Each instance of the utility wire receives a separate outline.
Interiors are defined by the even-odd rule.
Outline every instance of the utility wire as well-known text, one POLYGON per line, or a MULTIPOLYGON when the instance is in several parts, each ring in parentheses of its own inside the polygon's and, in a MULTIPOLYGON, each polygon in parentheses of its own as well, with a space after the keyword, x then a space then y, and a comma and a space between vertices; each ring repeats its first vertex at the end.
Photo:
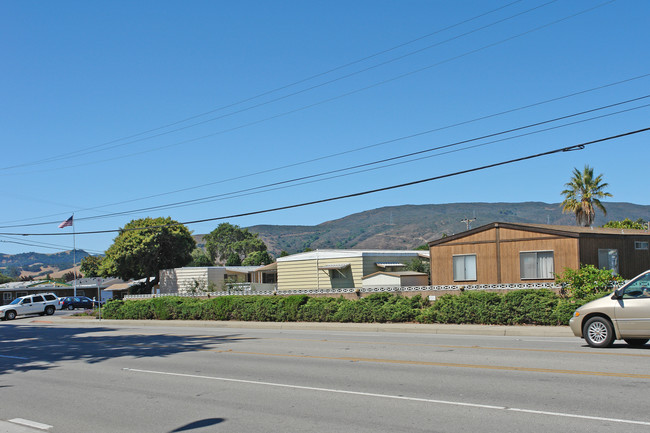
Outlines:
MULTIPOLYGON (((112 161, 140 155, 184 144, 192 143, 201 140, 252 126, 302 111, 358 93, 404 78, 467 56, 501 44, 567 20, 588 12, 613 2, 617 0, 610 0, 600 4, 524 32, 501 40, 444 60, 379 82, 348 92, 291 110, 258 120, 205 135, 145 150, 75 165, 69 165, 65 168, 71 168, 112 161)), ((165 134, 161 134, 120 144, 115 145, 106 149, 110 149, 157 137, 165 134)), ((40 170, 39 174, 48 171, 60 170, 60 167, 46 170, 40 170)), ((26 163, 19 166, 34 165, 31 163, 26 163)), ((1 171, 9 168, 0 168, 1 171)), ((221 118, 231 114, 218 117, 221 118)), ((10 168, 15 168, 18 166, 14 166, 10 168)), ((186 127, 180 129, 186 129, 186 127)))
MULTIPOLYGON (((190 204, 201 204, 264 193, 329 180, 382 169, 440 156, 477 148, 497 143, 520 138, 585 122, 611 116, 622 113, 642 108, 650 107, 650 103, 641 106, 576 121, 564 124, 503 138, 460 148, 453 149, 431 155, 421 156, 407 160, 403 160, 394 162, 380 166, 371 167, 348 173, 340 174, 318 179, 310 180, 290 185, 278 186, 260 190, 257 188, 249 188, 251 192, 247 192, 239 194, 231 193, 223 194, 216 196, 217 198, 201 200, 190 204)), ((163 209, 170 209, 188 206, 183 204, 164 206, 163 209)), ((398 156, 387 160, 396 160, 402 157, 398 156)), ((362 166, 366 166, 370 164, 362 164, 362 166)), ((339 169, 332 172, 340 171, 339 169)), ((440 146, 443 148, 448 146, 440 146)), ((421 153, 429 151, 426 150, 421 153)))
MULTIPOLYGON (((27 163, 4 167, 1 167, 0 170, 4 170, 49 162, 62 159, 71 156, 76 156, 81 152, 103 147, 126 140, 181 124, 204 116, 248 102, 309 81, 379 56, 411 44, 478 19, 513 5, 523 0, 517 0, 499 7, 443 28, 362 58, 330 69, 310 76, 291 83, 230 104, 171 123, 128 136, 116 139, 84 149, 27 163)), ((549 2, 534 8, 529 11, 545 6, 558 0, 553 0, 549 2)), ((178 129, 144 139, 147 139, 178 131, 178 129)), ((207 120, 210 121, 222 118, 218 117, 207 120)), ((282 99, 295 95, 291 94, 281 98, 282 99)), ((195 126, 206 122, 202 122, 197 124, 191 125, 189 127, 195 126)), ((141 140, 136 140, 126 144, 134 143, 141 140)), ((245 110, 256 108, 256 105, 245 110)), ((330 82, 345 78, 343 77, 330 82)), ((476 32, 483 28, 475 30, 476 32)), ((271 102, 267 102, 261 105, 263 105, 271 102)))
MULTIPOLYGON (((77 232, 77 235, 112 233, 122 233, 126 231, 131 231, 153 229, 182 225, 190 225, 220 220, 244 217, 314 205, 372 194, 406 187, 488 169, 560 153, 586 149, 589 145, 626 137, 650 131, 650 127, 626 132, 574 145, 563 147, 548 151, 477 167, 437 176, 370 190, 290 205, 242 213, 163 225, 125 229, 117 229, 93 231, 77 232)), ((61 236, 65 233, 0 233, 0 235, 27 236, 61 236)))
MULTIPOLYGON (((576 96, 581 95, 614 86, 649 77, 650 73, 648 73, 623 80, 580 91, 527 105, 448 125, 415 133, 409 135, 387 140, 340 152, 294 163, 224 179, 203 184, 152 195, 112 203, 96 207, 79 209, 79 211, 97 210, 97 209, 155 198, 193 190, 259 175, 290 168, 365 150, 432 133, 461 126, 527 109, 576 96)), ((56 216, 61 214, 53 214, 34 218, 32 219, 38 219, 51 216, 56 216)))
MULTIPOLYGON (((15 244, 26 246, 42 248, 55 250, 61 252, 69 251, 71 250, 68 246, 67 248, 63 247, 52 247, 38 244, 6 240, 0 240, 0 243, 4 243, 15 244)), ((87 252, 90 250, 83 250, 87 252)))
MULTIPOLYGON (((91 217, 79 218, 75 221, 86 221, 127 215, 147 211, 182 207, 220 200, 226 198, 234 198, 249 195, 251 191, 266 192, 316 182, 301 182, 310 179, 344 172, 407 158, 486 139, 556 122, 583 115, 650 98, 650 94, 644 96, 614 103, 599 107, 505 130, 443 145, 356 165, 272 183, 231 192, 222 193, 215 195, 194 199, 142 208, 110 213, 91 217), (302 183, 287 185, 297 182, 302 183)), ((458 150, 466 150, 503 141, 543 132, 609 116, 647 107, 648 105, 641 106, 615 112, 545 129, 485 143, 460 149, 458 150)), ((0 226, 0 229, 6 228, 29 227, 55 224, 54 220, 47 222, 0 226)), ((330 180, 334 178, 364 172, 369 170, 360 170, 348 174, 328 177, 316 181, 330 180)), ((402 163, 411 162, 448 153, 444 153, 411 159, 402 163)), ((374 168, 378 169, 398 165, 393 163, 374 168)), ((412 134, 401 139, 413 138, 412 134)))
MULTIPOLYGON (((54 249, 58 249, 61 251, 67 251, 71 250, 69 246, 66 246, 55 244, 43 242, 39 242, 33 241, 29 243, 20 242, 15 238, 8 236, 0 236, 2 238, 8 239, 6 240, 0 240, 0 242, 10 243, 14 243, 24 245, 39 247, 54 249)), ((85 251, 98 254, 104 253, 99 251, 94 250, 84 249, 85 251)))

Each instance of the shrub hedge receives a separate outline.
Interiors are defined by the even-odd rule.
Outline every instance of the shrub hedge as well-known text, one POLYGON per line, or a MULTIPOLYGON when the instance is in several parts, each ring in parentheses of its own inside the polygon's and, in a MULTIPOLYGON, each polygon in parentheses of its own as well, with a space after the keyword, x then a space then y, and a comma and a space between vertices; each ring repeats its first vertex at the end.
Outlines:
POLYGON ((501 294, 489 292, 466 291, 458 295, 443 295, 433 304, 419 295, 410 298, 388 293, 377 293, 355 300, 327 297, 310 297, 306 295, 278 296, 224 296, 208 299, 201 299, 169 296, 143 300, 114 300, 107 303, 102 312, 106 319, 209 320, 221 320, 291 322, 299 321, 312 322, 394 323, 401 322, 508 325, 566 325, 575 310, 586 302, 606 294, 602 293, 578 300, 563 298, 548 289, 524 289, 501 294))

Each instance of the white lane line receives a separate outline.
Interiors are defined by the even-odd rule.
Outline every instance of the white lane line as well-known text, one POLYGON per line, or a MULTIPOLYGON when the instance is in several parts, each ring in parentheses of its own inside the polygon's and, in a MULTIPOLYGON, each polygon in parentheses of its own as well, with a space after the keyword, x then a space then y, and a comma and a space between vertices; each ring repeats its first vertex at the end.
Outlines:
POLYGON ((21 360, 27 360, 30 358, 14 356, 0 355, 0 358, 20 359, 21 360))
POLYGON ((33 421, 20 418, 15 418, 7 421, 9 421, 9 422, 26 426, 42 430, 47 430, 53 427, 53 426, 33 421))
POLYGON ((563 417, 630 424, 650 426, 650 422, 633 420, 601 417, 557 412, 551 412, 500 406, 431 399, 382 394, 314 387, 313 387, 267 382, 199 375, 147 370, 127 368, 123 368, 124 371, 181 377, 240 383, 306 390, 324 392, 372 397, 440 404, 487 409, 509 411, 552 416, 563 417))

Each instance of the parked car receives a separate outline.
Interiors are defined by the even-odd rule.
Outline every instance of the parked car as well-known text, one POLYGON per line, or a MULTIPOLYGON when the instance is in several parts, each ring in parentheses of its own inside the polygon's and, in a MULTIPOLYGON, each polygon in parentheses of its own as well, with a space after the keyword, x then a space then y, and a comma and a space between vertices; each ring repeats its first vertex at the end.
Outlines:
POLYGON ((34 294, 16 298, 9 305, 0 306, 0 319, 5 320, 13 320, 16 316, 30 314, 51 315, 55 312, 58 299, 53 293, 45 293, 43 294, 34 294))
POLYGON ((592 347, 608 347, 617 339, 622 339, 630 346, 644 346, 650 338, 650 270, 637 276, 611 294, 588 303, 576 310, 570 321, 570 327, 576 336, 584 338, 588 345, 592 347))
POLYGON ((59 303, 60 309, 64 309, 73 310, 77 308, 91 309, 96 307, 101 304, 99 302, 84 296, 74 296, 70 297, 60 298, 59 303))

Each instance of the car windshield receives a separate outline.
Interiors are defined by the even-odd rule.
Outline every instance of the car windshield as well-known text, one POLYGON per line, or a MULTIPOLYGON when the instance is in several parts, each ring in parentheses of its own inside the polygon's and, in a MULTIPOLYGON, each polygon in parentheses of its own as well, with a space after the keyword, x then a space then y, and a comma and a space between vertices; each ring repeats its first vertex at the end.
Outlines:
POLYGON ((9 305, 15 305, 20 303, 21 302, 21 298, 17 298, 13 300, 9 305))
POLYGON ((623 294, 624 297, 630 297, 634 298, 639 297, 650 297, 650 273, 647 273, 640 276, 629 283, 625 287, 623 294))

